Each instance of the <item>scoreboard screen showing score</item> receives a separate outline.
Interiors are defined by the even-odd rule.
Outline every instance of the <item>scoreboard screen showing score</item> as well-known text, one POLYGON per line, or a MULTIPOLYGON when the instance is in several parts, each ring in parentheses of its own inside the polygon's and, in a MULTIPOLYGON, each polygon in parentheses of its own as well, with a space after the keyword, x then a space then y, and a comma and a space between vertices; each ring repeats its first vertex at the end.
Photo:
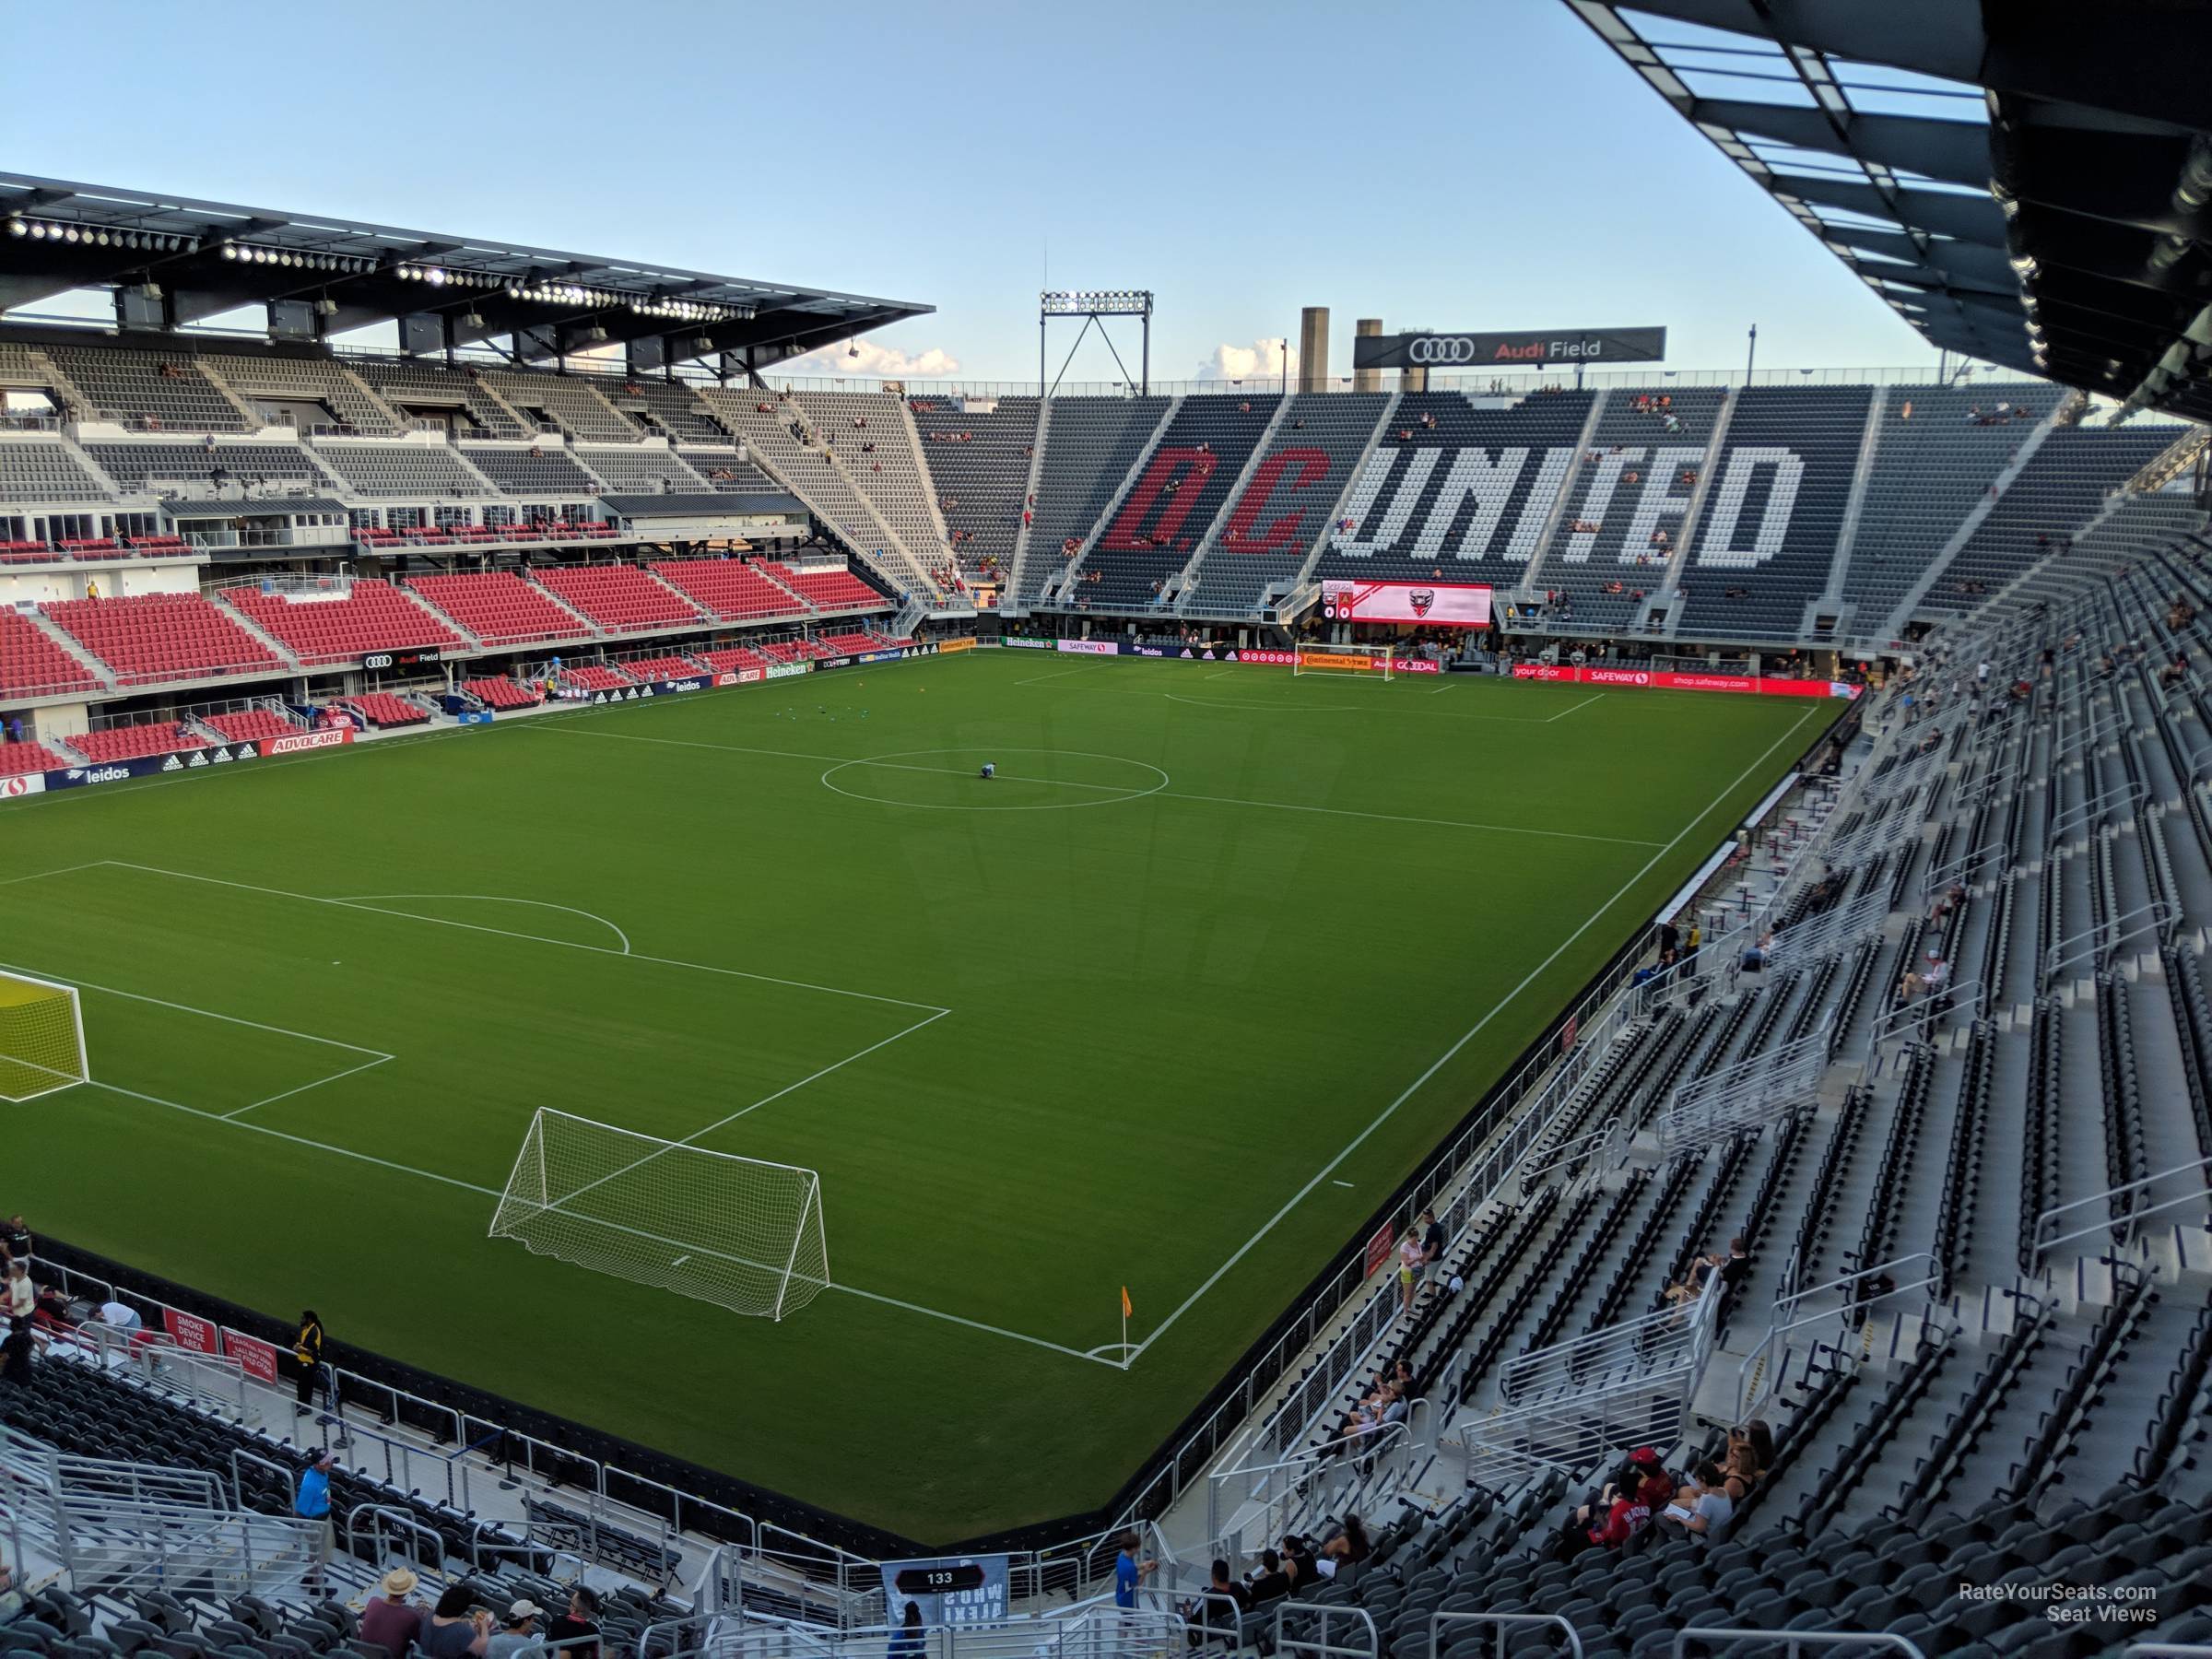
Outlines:
POLYGON ((1404 623, 1445 627, 1479 628, 1491 626, 1491 589, 1488 585, 1448 582, 1393 582, 1331 579, 1323 582, 1323 614, 1326 620, 1404 623))

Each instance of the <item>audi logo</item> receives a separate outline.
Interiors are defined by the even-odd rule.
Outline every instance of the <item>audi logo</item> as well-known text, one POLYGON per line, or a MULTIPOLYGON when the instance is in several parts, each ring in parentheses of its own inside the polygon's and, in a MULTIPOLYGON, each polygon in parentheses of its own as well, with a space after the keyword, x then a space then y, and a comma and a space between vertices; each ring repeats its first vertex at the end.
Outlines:
POLYGON ((1418 336, 1407 344, 1407 361, 1417 367, 1473 362, 1476 355, 1475 342, 1467 336, 1418 336))

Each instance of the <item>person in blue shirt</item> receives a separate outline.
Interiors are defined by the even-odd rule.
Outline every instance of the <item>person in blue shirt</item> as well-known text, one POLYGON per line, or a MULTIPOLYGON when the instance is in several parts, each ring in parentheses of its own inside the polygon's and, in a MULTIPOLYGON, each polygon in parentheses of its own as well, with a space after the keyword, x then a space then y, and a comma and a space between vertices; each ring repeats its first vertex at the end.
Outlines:
POLYGON ((307 1575, 307 1586, 312 1593, 320 1595, 323 1572, 329 1561, 333 1544, 330 1485, 335 1453, 325 1447, 300 1475, 294 1505, 297 1517, 320 1524, 321 1529, 318 1558, 307 1575))
POLYGON ((926 1649, 926 1640, 923 1612, 916 1601, 909 1600, 905 1606, 901 1626, 891 1637, 888 1651, 889 1659, 921 1659, 926 1649))
POLYGON ((1137 1605, 1137 1594, 1142 1580, 1155 1571, 1158 1561, 1149 1559, 1139 1563, 1135 1554, 1139 1545, 1139 1535, 1132 1529, 1122 1534, 1114 1567, 1114 1603, 1117 1608, 1134 1611, 1137 1605))

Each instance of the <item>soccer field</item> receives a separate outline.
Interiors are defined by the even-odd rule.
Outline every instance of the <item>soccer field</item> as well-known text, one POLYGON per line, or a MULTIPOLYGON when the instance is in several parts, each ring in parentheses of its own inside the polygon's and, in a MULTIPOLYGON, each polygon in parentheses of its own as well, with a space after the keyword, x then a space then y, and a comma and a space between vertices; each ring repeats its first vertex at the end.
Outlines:
POLYGON ((0 809, 0 966, 78 985, 94 1082, 14 1109, 9 1201, 40 1230, 282 1317, 313 1304, 338 1342, 375 1349, 924 1541, 960 1539, 1100 1505, 1561 1007, 1846 705, 1407 676, 1391 684, 1257 668, 1006 652, 941 657, 391 740, 351 751, 56 794, 0 809), (538 1107, 819 1172, 832 1288, 780 1324, 604 1277, 486 1236, 496 1199, 538 1107), (1110 1363, 1126 1284, 1134 1361, 1110 1363))

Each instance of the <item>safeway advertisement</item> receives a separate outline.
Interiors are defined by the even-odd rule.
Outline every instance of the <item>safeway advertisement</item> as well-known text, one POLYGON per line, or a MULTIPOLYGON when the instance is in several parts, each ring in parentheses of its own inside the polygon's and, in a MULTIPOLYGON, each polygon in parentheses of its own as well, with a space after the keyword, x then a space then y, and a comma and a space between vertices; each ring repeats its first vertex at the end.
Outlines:
POLYGON ((1608 667, 1581 667, 1538 664, 1520 664, 1513 666, 1512 677, 1518 679, 1632 688, 1654 688, 1747 694, 1856 699, 1863 688, 1842 682, 1810 679, 1754 677, 1712 674, 1608 667))

